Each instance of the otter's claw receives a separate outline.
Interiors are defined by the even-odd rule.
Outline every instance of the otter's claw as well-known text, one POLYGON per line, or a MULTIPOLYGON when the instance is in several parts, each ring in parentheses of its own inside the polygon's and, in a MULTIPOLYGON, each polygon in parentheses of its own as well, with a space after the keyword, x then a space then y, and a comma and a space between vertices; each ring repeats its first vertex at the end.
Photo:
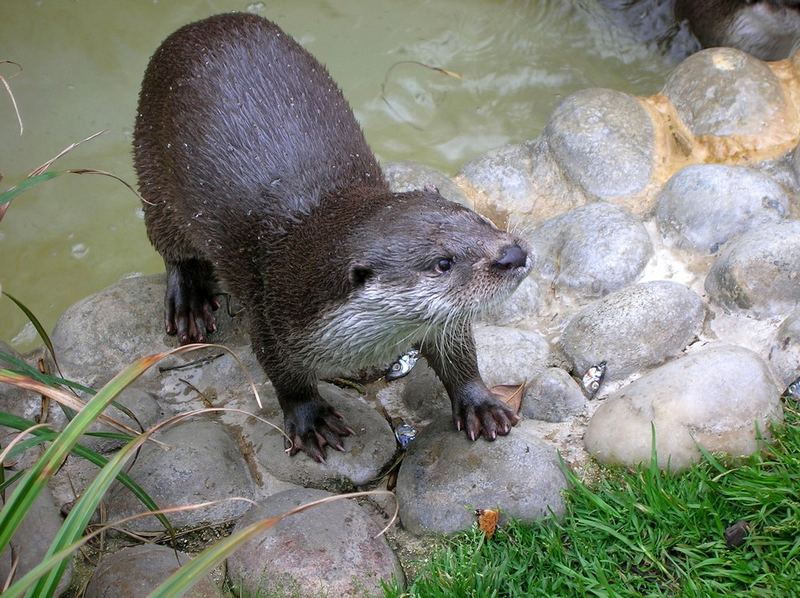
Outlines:
POLYGON ((325 463, 325 446, 329 446, 339 451, 345 451, 341 438, 355 433, 345 424, 341 415, 321 399, 310 404, 305 404, 302 409, 297 409, 292 413, 286 415, 285 420, 286 437, 284 444, 289 455, 293 456, 302 451, 319 463, 325 463))
POLYGON ((165 330, 168 335, 177 335, 181 345, 196 342, 206 342, 207 335, 216 331, 216 322, 212 312, 217 310, 220 305, 214 294, 214 281, 203 268, 191 263, 182 263, 168 266, 167 287, 165 299, 165 330))
POLYGON ((489 441, 495 440, 498 435, 503 436, 508 434, 513 426, 520 422, 520 417, 514 413, 511 409, 495 398, 490 396, 482 399, 465 400, 456 402, 453 415, 455 426, 459 431, 463 429, 470 440, 474 441, 480 436, 489 441))

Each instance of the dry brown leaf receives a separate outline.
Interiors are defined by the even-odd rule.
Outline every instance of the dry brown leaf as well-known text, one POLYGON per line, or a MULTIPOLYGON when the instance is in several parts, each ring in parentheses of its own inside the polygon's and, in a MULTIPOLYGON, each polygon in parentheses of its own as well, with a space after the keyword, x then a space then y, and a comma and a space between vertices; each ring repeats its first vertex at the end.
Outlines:
POLYGON ((500 515, 500 511, 496 509, 476 509, 475 513, 477 517, 479 529, 484 532, 487 539, 491 539, 495 533, 498 525, 500 515))
POLYGON ((527 383, 525 380, 521 385, 495 385, 489 389, 491 393, 513 410, 515 414, 519 414, 521 409, 522 399, 527 383))

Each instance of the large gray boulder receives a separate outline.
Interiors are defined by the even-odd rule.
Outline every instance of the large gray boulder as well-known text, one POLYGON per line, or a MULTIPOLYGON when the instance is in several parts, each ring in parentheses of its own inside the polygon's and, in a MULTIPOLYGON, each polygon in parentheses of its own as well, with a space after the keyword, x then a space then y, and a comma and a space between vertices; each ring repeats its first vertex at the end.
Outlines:
POLYGON ((581 207, 548 220, 525 235, 531 247, 532 275, 546 287, 554 285, 562 292, 567 291, 586 297, 598 297, 620 288, 636 279, 642 271, 653 253, 653 247, 649 236, 642 222, 623 208, 603 202, 598 202, 581 207))
POLYGON ((702 459, 698 445, 712 452, 724 452, 734 456, 749 455, 759 448, 759 436, 769 438, 769 423, 782 418, 778 390, 765 363, 754 353, 744 348, 732 346, 715 346, 674 360, 644 375, 629 385, 612 394, 595 412, 585 434, 586 449, 602 463, 632 466, 638 463, 649 463, 651 455, 652 426, 655 430, 658 467, 679 471, 702 459))
POLYGON ((450 417, 444 417, 434 422, 423 431, 412 445, 401 466, 397 482, 397 492, 402 523, 411 532, 417 534, 451 533, 469 528, 475 520, 473 511, 477 508, 499 508, 505 516, 530 522, 547 516, 551 511, 559 515, 564 509, 561 491, 567 486, 555 450, 536 435, 534 423, 523 419, 508 435, 490 443, 480 438, 474 442, 453 432, 450 417))
POLYGON ((719 253, 706 278, 705 288, 712 300, 723 307, 733 310, 743 310, 757 317, 766 317, 785 314, 800 306, 800 220, 788 220, 782 222, 758 227, 743 234, 727 243, 719 253))
POLYGON ((706 310, 700 297, 684 285, 668 281, 655 281, 626 287, 581 309, 570 321, 562 335, 560 343, 564 351, 574 364, 575 372, 582 375, 588 368, 603 361, 607 362, 606 379, 611 380, 623 378, 633 373, 658 364, 680 353, 702 330, 706 310))
POLYGON ((635 195, 643 192, 651 178, 655 147, 655 134, 652 121, 642 105, 634 98, 621 92, 604 89, 585 89, 568 96, 557 107, 551 116, 544 134, 557 161, 571 179, 579 184, 589 195, 599 199, 610 199, 635 195))
POLYGON ((769 351, 768 362, 778 382, 785 388, 800 376, 800 310, 795 310, 782 322, 775 335, 769 351))
MULTIPOLYGON (((249 540, 228 558, 228 574, 236 590, 250 596, 335 597, 375 596, 382 595, 381 584, 393 578, 402 584, 405 577, 397 559, 383 536, 376 537, 381 528, 352 500, 340 499, 308 509, 302 513, 288 516, 269 529, 249 540)), ((279 493, 253 506, 238 523, 234 533, 260 520, 280 515, 298 506, 333 495, 320 490, 296 489, 279 493)))
POLYGON ((735 236, 760 225, 779 221, 788 214, 788 198, 782 187, 770 177, 756 170, 749 168, 716 164, 704 164, 686 167, 673 176, 662 189, 659 195, 656 214, 657 224, 662 235, 679 247, 711 254, 716 253, 724 243, 735 236))
POLYGON ((712 48, 694 54, 681 63, 667 79, 663 93, 672 103, 681 119, 695 135, 725 136, 729 135, 752 136, 762 136, 772 128, 788 129, 786 118, 787 103, 781 84, 771 69, 763 62, 739 50, 731 48, 712 48))

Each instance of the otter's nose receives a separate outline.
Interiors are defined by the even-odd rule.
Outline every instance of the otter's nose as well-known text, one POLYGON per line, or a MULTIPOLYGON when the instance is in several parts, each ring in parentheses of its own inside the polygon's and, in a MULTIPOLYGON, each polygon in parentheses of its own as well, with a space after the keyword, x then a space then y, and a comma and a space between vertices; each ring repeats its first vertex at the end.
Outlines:
POLYGON ((527 253, 521 249, 518 245, 511 245, 504 248, 502 255, 493 265, 497 268, 503 270, 510 270, 514 268, 523 267, 526 265, 527 253))

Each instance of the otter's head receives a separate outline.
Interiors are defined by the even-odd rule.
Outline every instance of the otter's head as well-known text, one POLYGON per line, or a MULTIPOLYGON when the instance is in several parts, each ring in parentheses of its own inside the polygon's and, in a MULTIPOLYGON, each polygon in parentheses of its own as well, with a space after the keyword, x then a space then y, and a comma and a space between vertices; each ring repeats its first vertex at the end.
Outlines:
POLYGON ((486 218, 467 208, 443 198, 436 192, 412 192, 393 195, 351 235, 348 253, 353 256, 349 272, 354 295, 374 296, 383 302, 398 303, 398 309, 411 319, 430 322, 444 321, 455 316, 471 316, 507 297, 530 271, 527 246, 524 241, 498 228, 486 218))
POLYGON ((347 289, 343 299, 323 310, 308 338, 308 355, 317 369, 339 372, 389 362, 414 344, 470 321, 475 315, 507 298, 531 270, 527 247, 524 241, 498 228, 484 217, 433 192, 410 192, 370 198, 366 209, 343 230, 335 253, 346 259, 338 263, 345 271, 347 289))

